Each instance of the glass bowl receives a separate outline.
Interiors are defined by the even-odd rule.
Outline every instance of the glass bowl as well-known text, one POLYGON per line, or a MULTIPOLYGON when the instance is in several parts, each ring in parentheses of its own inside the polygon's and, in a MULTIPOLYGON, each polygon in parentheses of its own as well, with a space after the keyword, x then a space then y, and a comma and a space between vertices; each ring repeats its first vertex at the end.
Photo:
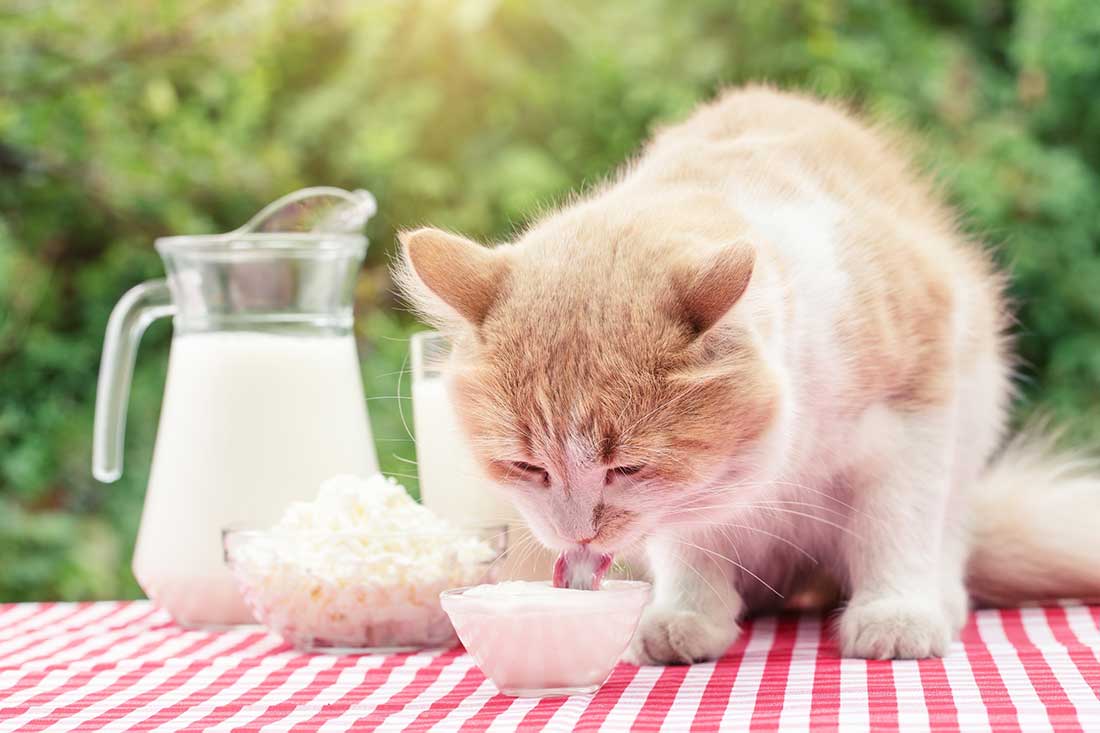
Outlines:
POLYGON ((331 532, 229 528, 223 530, 224 555, 244 599, 257 620, 299 650, 328 653, 385 653, 452 646, 456 643, 455 632, 440 604, 440 592, 451 587, 494 581, 496 562, 506 549, 507 527, 493 525, 464 528, 450 534, 409 532, 398 535, 381 535, 362 532, 331 532))
POLYGON ((542 697, 592 693, 605 682, 633 637, 643 610, 650 598, 651 585, 644 581, 605 580, 599 591, 567 591, 553 596, 539 590, 551 586, 550 582, 521 584, 534 592, 529 595, 478 596, 479 589, 459 588, 442 592, 441 602, 463 644, 484 673, 503 694, 524 697, 542 697))

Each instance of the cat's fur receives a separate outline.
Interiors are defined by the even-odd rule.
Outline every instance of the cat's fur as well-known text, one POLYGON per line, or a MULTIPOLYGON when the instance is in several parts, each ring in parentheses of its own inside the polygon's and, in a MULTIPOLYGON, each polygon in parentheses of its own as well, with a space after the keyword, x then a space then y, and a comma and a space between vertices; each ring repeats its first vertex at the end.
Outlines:
POLYGON ((717 657, 736 638, 738 617, 831 576, 848 599, 836 625, 843 654, 879 658, 942 655, 965 618, 969 595, 990 602, 1100 593, 1100 483, 1088 463, 1056 455, 1034 440, 1020 439, 997 457, 1012 391, 1003 280, 982 248, 961 234, 945 206, 890 139, 830 103, 753 86, 727 93, 681 124, 662 130, 615 181, 542 218, 515 242, 489 249, 435 229, 407 231, 397 273, 406 293, 424 317, 457 339, 452 389, 463 424, 488 471, 507 489, 542 543, 560 551, 584 542, 598 551, 623 553, 643 546, 655 581, 655 594, 629 656, 637 662, 684 662, 717 657))

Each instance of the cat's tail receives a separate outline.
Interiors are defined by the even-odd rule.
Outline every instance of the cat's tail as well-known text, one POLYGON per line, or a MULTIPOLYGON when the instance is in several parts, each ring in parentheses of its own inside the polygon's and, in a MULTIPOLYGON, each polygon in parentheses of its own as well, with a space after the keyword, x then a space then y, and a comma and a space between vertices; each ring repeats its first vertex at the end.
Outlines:
POLYGON ((1061 598, 1100 599, 1100 461, 1097 457, 1057 449, 1058 434, 1039 425, 1019 433, 992 463, 971 495, 974 503, 971 552, 967 572, 968 590, 977 602, 996 605, 1014 604, 1021 601, 1061 598))

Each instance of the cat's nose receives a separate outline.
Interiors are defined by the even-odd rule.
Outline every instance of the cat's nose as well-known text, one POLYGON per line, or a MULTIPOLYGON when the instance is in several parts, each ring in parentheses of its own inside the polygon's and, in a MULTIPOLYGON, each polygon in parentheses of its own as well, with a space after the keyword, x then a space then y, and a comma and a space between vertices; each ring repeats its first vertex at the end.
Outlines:
POLYGON ((597 540, 599 533, 595 528, 590 527, 582 529, 574 529, 574 531, 559 531, 559 536, 568 543, 578 546, 585 546, 597 540))

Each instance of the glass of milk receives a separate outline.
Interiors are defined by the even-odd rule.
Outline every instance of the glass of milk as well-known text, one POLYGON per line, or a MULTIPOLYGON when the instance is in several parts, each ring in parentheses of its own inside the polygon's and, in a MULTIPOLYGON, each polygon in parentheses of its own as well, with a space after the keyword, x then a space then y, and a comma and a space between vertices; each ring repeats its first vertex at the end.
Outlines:
POLYGON ((449 392, 449 368, 452 343, 443 335, 432 330, 415 334, 411 339, 412 395, 421 501, 436 514, 460 525, 477 525, 504 523, 509 526, 508 549, 498 574, 503 579, 541 580, 550 578, 555 557, 533 538, 511 504, 481 468, 458 421, 449 392))
POLYGON ((97 392, 93 473, 100 481, 111 482, 121 475, 126 406, 138 340, 147 325, 157 317, 172 316, 174 329, 162 410, 133 565, 134 575, 146 593, 183 625, 214 626, 254 622, 222 558, 221 528, 236 524, 263 526, 275 523, 291 501, 312 500, 320 482, 336 474, 370 475, 378 469, 368 422, 353 328, 352 293, 368 241, 358 233, 375 208, 369 193, 312 188, 269 206, 248 227, 222 235, 165 237, 155 242, 168 276, 142 284, 126 293, 110 315, 97 392), (302 230, 302 213, 314 214, 322 224, 302 230))

